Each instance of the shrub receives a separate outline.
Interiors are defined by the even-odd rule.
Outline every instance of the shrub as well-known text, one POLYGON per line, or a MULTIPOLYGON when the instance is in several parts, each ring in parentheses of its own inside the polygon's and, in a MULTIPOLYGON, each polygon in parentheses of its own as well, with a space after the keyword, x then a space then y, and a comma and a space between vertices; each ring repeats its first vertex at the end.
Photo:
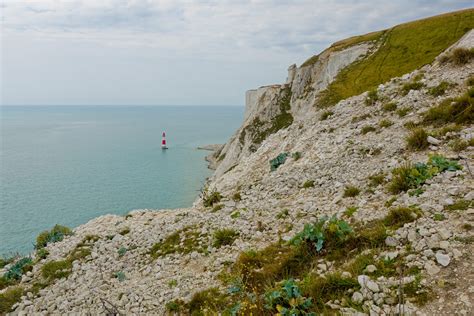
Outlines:
POLYGON ((379 122, 379 126, 382 128, 387 128, 393 125, 394 123, 391 121, 387 119, 384 119, 379 122))
POLYGON ((72 271, 72 261, 68 260, 62 260, 58 261, 52 261, 48 262, 42 266, 41 271, 42 276, 49 281, 54 281, 54 280, 66 277, 70 275, 72 271))
POLYGON ((7 271, 4 275, 5 278, 9 280, 16 279, 14 280, 19 280, 23 274, 27 271, 31 270, 32 266, 32 259, 29 257, 24 257, 15 262, 7 271))
POLYGON ((127 249, 126 248, 122 246, 122 247, 119 248, 117 252, 119 256, 120 257, 124 256, 127 251, 127 249))
POLYGON ((441 83, 436 86, 429 89, 428 92, 431 95, 436 97, 439 96, 444 95, 447 89, 451 87, 451 85, 450 83, 446 81, 442 81, 441 83))
POLYGON ((12 308, 16 303, 20 302, 22 296, 23 296, 24 292, 23 288, 19 286, 15 287, 13 287, 0 294, 0 314, 5 314, 11 312, 12 308))
POLYGON ((452 99, 448 99, 442 102, 438 105, 431 108, 423 114, 423 122, 426 124, 432 124, 438 126, 449 123, 466 124, 472 124, 474 121, 474 88, 472 88, 461 96, 453 100, 452 99))
POLYGON ((419 90, 425 86, 424 84, 418 81, 415 81, 413 82, 406 83, 402 86, 401 91, 402 95, 406 95, 412 90, 419 90))
POLYGON ((301 152, 295 152, 292 154, 292 158, 296 161, 299 160, 302 156, 301 152))
POLYGON ((239 234, 238 232, 232 229, 221 229, 223 230, 218 230, 214 232, 214 241, 213 246, 217 248, 219 248, 222 246, 228 245, 232 245, 234 241, 238 238, 239 234))
POLYGON ((299 288, 293 279, 280 281, 277 288, 277 289, 265 292, 265 309, 275 312, 279 315, 313 315, 313 313, 309 313, 309 310, 312 306, 312 299, 303 297, 299 288))
POLYGON ((356 123, 364 120, 371 117, 371 114, 367 113, 369 114, 365 114, 360 116, 354 116, 351 120, 352 123, 356 123))
POLYGON ((354 186, 347 186, 344 191, 343 197, 354 197, 360 194, 360 189, 354 186))
POLYGON ((177 299, 176 300, 166 303, 165 307, 168 312, 176 312, 181 313, 179 312, 184 312, 185 308, 185 303, 183 300, 177 299))
POLYGON ((320 120, 323 121, 327 119, 334 114, 334 112, 330 110, 327 110, 323 112, 320 117, 320 120))
POLYGON ((67 227, 59 225, 55 225, 51 231, 45 231, 41 233, 40 234, 36 239, 36 243, 35 248, 38 249, 44 248, 49 243, 54 243, 63 240, 64 236, 71 235, 72 235, 72 231, 67 227))
POLYGON ((412 130, 411 130, 410 134, 406 137, 407 147, 409 149, 418 151, 423 150, 429 147, 429 143, 427 139, 428 135, 426 131, 422 128, 416 128, 412 130))
POLYGON ((271 171, 275 171, 280 165, 284 164, 289 154, 287 153, 280 153, 277 157, 269 161, 270 165, 271 171))
POLYGON ((392 227, 400 227, 407 223, 411 222, 418 218, 419 213, 421 212, 417 209, 408 207, 400 207, 396 208, 390 209, 388 215, 384 219, 384 225, 392 227))
POLYGON ((365 104, 369 106, 375 105, 376 103, 379 99, 377 92, 377 90, 373 90, 369 91, 365 100, 365 104))
POLYGON ((339 244, 345 240, 350 233, 352 233, 352 229, 345 221, 332 217, 329 221, 327 217, 323 217, 314 224, 306 224, 303 230, 297 234, 290 240, 290 244, 297 246, 304 243, 314 249, 318 252, 322 249, 325 241, 333 245, 335 244, 339 244))
POLYGON ((215 205, 212 209, 212 212, 216 212, 222 209, 224 206, 223 204, 219 204, 215 205))
POLYGON ((128 227, 126 227, 120 231, 119 234, 123 236, 129 233, 130 232, 130 228, 128 227))
POLYGON ((446 216, 445 218, 444 214, 439 213, 435 213, 433 216, 433 219, 436 221, 441 221, 446 219, 446 216))
POLYGON ((458 138, 454 140, 449 144, 452 150, 456 152, 459 152, 465 150, 469 145, 470 144, 466 141, 458 138))
POLYGON ((462 47, 461 47, 454 49, 448 57, 446 61, 448 61, 454 64, 459 66, 464 65, 470 62, 470 60, 474 58, 474 50, 462 47))
POLYGON ((471 75, 466 81, 466 85, 469 86, 474 86, 474 75, 471 75))
POLYGON ((408 107, 403 107, 405 108, 401 108, 396 111, 397 115, 401 118, 401 117, 405 117, 410 111, 410 108, 408 107))
POLYGON ((370 132, 376 131, 376 128, 372 126, 368 125, 364 126, 361 130, 361 134, 365 135, 366 134, 370 132))
POLYGON ((349 207, 345 210, 344 215, 348 217, 352 217, 352 216, 358 209, 358 207, 354 206, 350 206, 352 207, 349 207))
POLYGON ((372 187, 376 187, 384 183, 385 181, 385 174, 382 172, 369 176, 369 186, 372 187))
POLYGON ((285 209, 283 210, 276 215, 276 218, 279 219, 286 218, 289 214, 289 210, 287 209, 285 209))
POLYGON ((117 271, 119 272, 115 272, 114 275, 115 278, 118 279, 119 282, 123 282, 126 278, 125 273, 122 271, 117 271))
POLYGON ((466 210, 470 207, 474 206, 474 202, 462 199, 458 199, 454 204, 445 206, 445 209, 450 211, 459 210, 466 210))
POLYGON ((241 201, 241 196, 240 192, 237 192, 233 194, 232 199, 237 202, 237 201, 241 201))
POLYGON ((2 268, 9 264, 15 260, 15 257, 0 257, 0 268, 2 268))
POLYGON ((203 205, 206 207, 211 207, 215 204, 220 202, 222 198, 222 196, 219 192, 215 191, 213 191, 210 193, 209 194, 206 190, 203 195, 203 205))
POLYGON ((394 102, 392 102, 384 104, 382 108, 384 110, 382 111, 388 112, 392 112, 396 110, 398 105, 394 102))
POLYGON ((310 188, 314 187, 314 185, 315 181, 313 180, 306 180, 303 184, 303 188, 310 188))
POLYGON ((49 250, 48 252, 45 248, 43 248, 36 251, 36 257, 40 259, 46 259, 49 254, 49 250))
POLYGON ((222 310, 226 308, 228 300, 226 296, 219 292, 218 288, 211 288, 206 290, 195 293, 191 299, 186 305, 190 315, 206 315, 215 314, 213 312, 217 312, 222 310))
POLYGON ((184 228, 173 233, 167 237, 162 241, 154 244, 150 250, 150 254, 152 258, 156 258, 170 254, 176 253, 185 254, 195 251, 202 253, 207 252, 207 246, 203 242, 208 239, 206 234, 202 235, 198 232, 194 226, 188 226, 184 228))

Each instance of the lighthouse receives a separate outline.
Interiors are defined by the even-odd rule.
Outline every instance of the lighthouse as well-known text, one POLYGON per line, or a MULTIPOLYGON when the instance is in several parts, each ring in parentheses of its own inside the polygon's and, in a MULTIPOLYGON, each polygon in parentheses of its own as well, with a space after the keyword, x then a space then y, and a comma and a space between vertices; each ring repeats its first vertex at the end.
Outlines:
POLYGON ((166 142, 166 135, 164 131, 162 134, 162 141, 161 146, 162 150, 168 149, 166 142))

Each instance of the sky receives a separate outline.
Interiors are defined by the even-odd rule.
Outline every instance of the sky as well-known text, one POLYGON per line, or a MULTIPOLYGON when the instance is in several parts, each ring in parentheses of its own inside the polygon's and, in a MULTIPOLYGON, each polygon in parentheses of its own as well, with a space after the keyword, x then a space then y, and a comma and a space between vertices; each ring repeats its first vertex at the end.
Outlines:
POLYGON ((387 28, 403 22, 451 11, 472 7, 472 0, 363 0, 357 1, 337 0, 273 0, 249 0, 245 1, 217 0, 185 1, 171 0, 0 0, 0 105, 243 105, 246 90, 268 84, 281 83, 286 80, 288 66, 294 63, 299 65, 311 56, 318 53, 335 41, 356 35, 387 28))

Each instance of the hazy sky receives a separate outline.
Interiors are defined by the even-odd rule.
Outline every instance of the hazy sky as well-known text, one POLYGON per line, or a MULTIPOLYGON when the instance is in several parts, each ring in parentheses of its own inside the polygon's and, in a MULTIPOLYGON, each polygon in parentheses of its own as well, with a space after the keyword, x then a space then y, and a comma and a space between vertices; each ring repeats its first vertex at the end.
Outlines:
POLYGON ((283 82, 287 76, 286 68, 293 63, 301 64, 304 60, 337 40, 389 27, 402 22, 472 6, 472 0, 389 0, 334 1, 326 0, 266 1, 262 0, 246 1, 217 0, 213 1, 143 0, 40 0, 34 1, 0 0, 1 29, 0 104, 57 105, 93 104, 122 105, 243 105, 245 91, 262 85, 283 82))

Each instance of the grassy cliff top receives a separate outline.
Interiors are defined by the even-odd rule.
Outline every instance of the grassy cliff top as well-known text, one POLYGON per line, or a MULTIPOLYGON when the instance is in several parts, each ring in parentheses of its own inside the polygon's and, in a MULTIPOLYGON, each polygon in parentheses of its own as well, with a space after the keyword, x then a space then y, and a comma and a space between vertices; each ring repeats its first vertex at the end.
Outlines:
MULTIPOLYGON (((360 36, 353 37, 334 43, 328 50, 334 51, 341 50, 359 43, 371 41, 376 41, 379 46, 378 50, 372 54, 353 63, 341 71, 336 78, 321 95, 318 106, 330 106, 335 104, 339 101, 372 89, 394 77, 397 77, 410 72, 432 62, 438 55, 457 41, 465 34, 474 27, 474 8, 460 11, 454 12, 398 25, 389 29, 360 36)), ((317 61, 318 55, 310 58, 302 66, 308 65, 317 61)))

